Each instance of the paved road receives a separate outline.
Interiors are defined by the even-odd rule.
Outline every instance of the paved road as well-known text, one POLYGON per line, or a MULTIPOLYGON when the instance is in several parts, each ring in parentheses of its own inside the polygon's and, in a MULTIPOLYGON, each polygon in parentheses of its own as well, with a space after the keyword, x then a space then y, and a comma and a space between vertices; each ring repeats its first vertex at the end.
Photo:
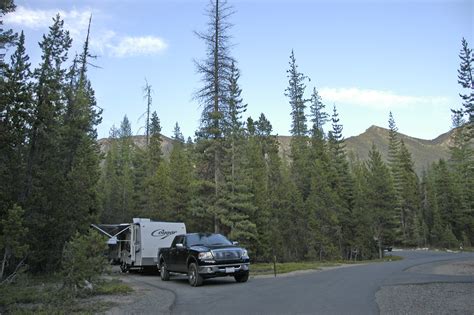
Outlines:
MULTIPOLYGON (((378 290, 384 287, 405 284, 435 283, 439 282, 454 283, 464 283, 470 286, 474 281, 474 275, 441 275, 431 273, 432 268, 449 262, 462 261, 474 261, 474 253, 451 253, 424 251, 404 251, 395 253, 405 257, 403 261, 359 265, 320 272, 312 272, 303 274, 273 278, 252 278, 246 283, 237 283, 231 278, 219 278, 207 280, 202 287, 194 288, 189 286, 184 276, 174 276, 170 282, 163 282, 156 276, 130 275, 128 279, 148 284, 152 288, 161 288, 174 293, 174 299, 170 300, 169 310, 173 314, 379 314, 379 309, 375 297, 378 290)), ((140 313, 145 312, 156 313, 157 309, 141 308, 140 313)), ((474 309, 467 312, 474 315, 474 309)))

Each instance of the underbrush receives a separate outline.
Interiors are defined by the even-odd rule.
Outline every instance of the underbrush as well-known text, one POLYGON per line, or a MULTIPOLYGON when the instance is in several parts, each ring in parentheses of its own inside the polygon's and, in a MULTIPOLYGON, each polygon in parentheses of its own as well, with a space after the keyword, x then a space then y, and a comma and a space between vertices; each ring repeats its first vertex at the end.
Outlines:
POLYGON ((25 278, 14 283, 0 286, 0 314, 6 313, 9 314, 59 314, 82 313, 94 313, 104 311, 113 306, 110 302, 102 302, 98 300, 93 300, 96 296, 111 295, 123 295, 133 291, 130 287, 122 283, 119 279, 113 278, 102 281, 91 289, 83 290, 79 292, 73 292, 63 287, 62 282, 53 278, 47 279, 43 278, 25 278))

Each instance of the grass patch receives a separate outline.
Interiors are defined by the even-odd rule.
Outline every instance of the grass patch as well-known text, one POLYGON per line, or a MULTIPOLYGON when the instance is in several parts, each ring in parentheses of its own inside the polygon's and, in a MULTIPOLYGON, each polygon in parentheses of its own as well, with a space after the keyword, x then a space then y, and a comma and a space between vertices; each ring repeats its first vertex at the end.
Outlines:
POLYGON ((373 263, 386 262, 398 261, 403 260, 403 257, 394 255, 385 255, 384 258, 380 259, 363 260, 357 261, 340 261, 340 263, 349 264, 360 264, 373 263))
POLYGON ((96 295, 108 295, 125 294, 129 293, 133 291, 134 290, 127 285, 122 283, 120 280, 116 279, 112 279, 112 280, 103 283, 99 285, 96 289, 96 295))
MULTIPOLYGON (((351 264, 372 263, 381 262, 398 261, 404 258, 400 256, 390 255, 386 255, 383 259, 379 259, 359 261, 322 261, 324 262, 318 261, 290 262, 282 263, 276 263, 277 274, 281 274, 286 273, 303 270, 318 270, 324 267, 333 267, 338 266, 342 264, 351 264)), ((273 263, 252 263, 250 267, 251 275, 265 275, 274 274, 274 267, 273 263)))
MULTIPOLYGON (((321 268, 321 267, 325 267, 338 266, 340 263, 332 262, 321 262, 294 262, 280 263, 276 263, 277 274, 287 273, 295 271, 304 270, 317 270, 321 268)), ((253 263, 250 268, 251 274, 256 275, 274 274, 274 267, 273 263, 253 263)))
POLYGON ((75 313, 90 314, 104 311, 113 306, 110 302, 104 302, 97 300, 96 296, 107 295, 118 295, 127 294, 133 291, 130 287, 124 284, 118 279, 105 280, 92 290, 75 295, 62 288, 61 282, 56 279, 49 280, 41 279, 27 278, 14 284, 4 285, 0 286, 0 313, 15 314, 66 314, 75 313))

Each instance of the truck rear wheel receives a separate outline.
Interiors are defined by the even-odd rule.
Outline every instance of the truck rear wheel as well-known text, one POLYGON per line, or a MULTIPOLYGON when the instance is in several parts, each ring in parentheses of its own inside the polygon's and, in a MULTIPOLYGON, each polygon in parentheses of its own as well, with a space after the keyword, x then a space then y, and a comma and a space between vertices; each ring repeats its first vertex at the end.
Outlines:
POLYGON ((198 269, 196 264, 195 263, 191 263, 188 268, 188 280, 190 285, 196 287, 202 285, 203 281, 203 280, 202 276, 198 273, 198 269))
POLYGON ((170 275, 165 262, 163 260, 160 265, 160 276, 162 281, 168 281, 170 279, 170 275))

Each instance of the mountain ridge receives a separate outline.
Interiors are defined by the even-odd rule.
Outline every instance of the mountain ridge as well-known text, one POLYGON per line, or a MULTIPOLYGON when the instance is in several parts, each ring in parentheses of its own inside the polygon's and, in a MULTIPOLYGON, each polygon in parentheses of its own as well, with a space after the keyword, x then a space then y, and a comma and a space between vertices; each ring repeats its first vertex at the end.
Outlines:
MULTIPOLYGON (((452 140, 454 129, 438 136, 432 140, 421 139, 409 136, 402 133, 398 133, 400 138, 405 144, 412 156, 415 170, 419 176, 422 174, 423 170, 428 168, 431 164, 440 160, 449 158, 449 148, 452 144, 452 140)), ((369 151, 374 143, 382 155, 383 159, 387 161, 388 154, 389 130, 385 128, 373 125, 357 136, 352 136, 345 139, 346 151, 349 156, 356 159, 367 160, 369 151)), ((291 136, 283 136, 277 135, 280 146, 280 152, 283 157, 289 157, 290 149, 291 136)), ((165 157, 168 157, 173 147, 173 140, 166 136, 162 135, 162 150, 165 157)), ((110 148, 111 138, 103 138, 98 140, 101 148, 101 152, 106 153, 110 148)), ((139 147, 143 148, 146 144, 146 137, 140 136, 132 136, 134 143, 139 147)))

